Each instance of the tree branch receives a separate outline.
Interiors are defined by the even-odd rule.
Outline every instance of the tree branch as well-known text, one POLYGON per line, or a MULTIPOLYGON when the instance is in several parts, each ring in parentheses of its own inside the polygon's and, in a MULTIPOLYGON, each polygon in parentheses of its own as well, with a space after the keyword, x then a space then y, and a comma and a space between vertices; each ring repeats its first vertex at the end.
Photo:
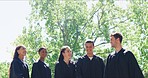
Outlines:
POLYGON ((102 6, 96 10, 89 19, 88 21, 87 19, 87 21, 84 25, 81 30, 82 30, 83 33, 84 31, 86 27, 86 26, 93 17, 95 13, 99 11, 102 6))

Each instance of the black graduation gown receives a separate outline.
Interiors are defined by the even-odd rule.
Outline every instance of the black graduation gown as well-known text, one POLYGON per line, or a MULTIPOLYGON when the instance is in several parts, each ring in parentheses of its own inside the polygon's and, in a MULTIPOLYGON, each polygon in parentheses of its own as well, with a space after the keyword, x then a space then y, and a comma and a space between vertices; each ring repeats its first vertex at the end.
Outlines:
POLYGON ((114 53, 116 52, 110 54, 107 59, 107 62, 105 70, 105 78, 144 78, 144 77, 141 70, 140 69, 140 68, 136 60, 136 59, 132 53, 133 52, 127 51, 126 51, 122 48, 118 53, 114 53))
POLYGON ((29 78, 29 74, 28 65, 20 60, 19 58, 14 58, 12 62, 11 61, 10 72, 10 77, 8 78, 29 78))
POLYGON ((51 78, 51 69, 43 62, 39 60, 38 62, 34 63, 32 69, 31 78, 51 78))
POLYGON ((75 78, 75 66, 71 61, 68 66, 64 61, 62 61, 58 62, 55 66, 55 73, 54 78, 75 78))
POLYGON ((76 66, 77 78, 103 78, 104 70, 105 65, 104 64, 103 60, 101 58, 94 55, 91 61, 87 55, 86 55, 83 57, 78 59, 78 61, 76 65, 78 66, 76 66))

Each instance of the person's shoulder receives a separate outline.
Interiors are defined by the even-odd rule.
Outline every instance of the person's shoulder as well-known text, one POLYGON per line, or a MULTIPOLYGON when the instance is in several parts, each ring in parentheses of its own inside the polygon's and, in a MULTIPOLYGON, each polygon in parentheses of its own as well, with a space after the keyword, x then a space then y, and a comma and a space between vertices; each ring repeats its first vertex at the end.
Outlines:
POLYGON ((137 61, 135 56, 134 55, 131 51, 125 51, 124 53, 125 57, 129 60, 127 61, 137 61))
POLYGON ((95 55, 94 56, 95 59, 103 61, 103 58, 99 56, 95 55))
POLYGON ((135 55, 131 52, 132 51, 126 50, 123 52, 125 56, 129 57, 133 56, 132 57, 135 55))
POLYGON ((62 65, 60 61, 57 61, 55 64, 55 66, 56 69, 59 68, 57 69, 61 68, 62 65))
POLYGON ((16 61, 14 58, 11 63, 17 62, 16 61))
POLYGON ((36 64, 43 63, 39 60, 37 60, 33 63, 36 64))
POLYGON ((39 66, 39 61, 37 61, 33 63, 34 68, 35 67, 39 66))
POLYGON ((111 52, 108 56, 112 56, 115 55, 115 51, 111 52))
POLYGON ((38 63, 38 62, 34 62, 33 65, 39 64, 38 63))
POLYGON ((13 61, 11 62, 18 62, 21 61, 17 58, 13 58, 13 61))
POLYGON ((79 57, 78 60, 82 60, 86 58, 86 55, 79 57))
POLYGON ((11 63, 12 66, 16 61, 13 59, 11 63))
POLYGON ((16 64, 17 63, 18 64, 22 64, 22 61, 18 59, 20 58, 14 58, 12 62, 12 64, 15 63, 16 64))
POLYGON ((74 66, 75 68, 76 62, 74 61, 70 61, 69 65, 72 66, 74 66))
POLYGON ((77 63, 79 63, 83 61, 86 57, 84 56, 82 56, 78 58, 76 62, 77 63))
POLYGON ((61 64, 58 60, 55 64, 55 66, 59 66, 61 64))

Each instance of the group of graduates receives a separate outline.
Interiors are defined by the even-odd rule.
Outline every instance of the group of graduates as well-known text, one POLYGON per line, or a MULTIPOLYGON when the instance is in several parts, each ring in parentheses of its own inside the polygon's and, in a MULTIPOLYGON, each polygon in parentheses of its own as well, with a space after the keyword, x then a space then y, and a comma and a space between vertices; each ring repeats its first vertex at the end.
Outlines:
MULTIPOLYGON (((140 68, 138 64, 136 59, 131 51, 126 51, 128 50, 123 49, 121 44, 122 42, 122 35, 119 33, 112 33, 110 37, 110 42, 112 47, 115 48, 115 51, 108 55, 110 56, 107 57, 107 61, 106 65, 104 64, 103 59, 97 56, 93 53, 94 46, 94 42, 91 40, 86 41, 85 44, 86 55, 85 55, 77 60, 77 62, 75 63, 71 61, 72 53, 72 52, 69 46, 63 46, 61 49, 58 61, 55 65, 55 67, 54 78, 144 78, 144 77, 140 68)), ((18 46, 15 51, 13 61, 11 62, 10 69, 9 78, 29 78, 29 73, 27 64, 23 61, 24 57, 26 54, 26 48, 23 46, 18 46)), ((38 52, 40 57, 38 61, 33 64, 31 75, 31 78, 51 78, 51 69, 46 65, 44 61, 47 55, 47 53, 46 48, 40 48, 38 52)))

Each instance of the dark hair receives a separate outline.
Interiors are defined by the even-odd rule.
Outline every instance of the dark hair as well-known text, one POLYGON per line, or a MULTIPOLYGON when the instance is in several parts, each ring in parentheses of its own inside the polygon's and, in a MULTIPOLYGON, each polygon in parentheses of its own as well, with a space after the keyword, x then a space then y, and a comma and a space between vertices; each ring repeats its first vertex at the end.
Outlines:
MULTIPOLYGON (((21 47, 25 47, 23 46, 17 46, 14 53, 13 59, 19 58, 18 57, 19 55, 17 51, 18 49, 19 51, 21 47)), ((8 77, 10 77, 11 66, 13 65, 10 65, 8 73, 8 77)))
POLYGON ((63 61, 64 57, 62 53, 64 53, 66 49, 67 48, 71 49, 70 48, 69 46, 63 46, 60 51, 60 55, 58 60, 59 62, 63 61))
POLYGON ((119 38, 121 44, 122 42, 123 36, 119 33, 112 33, 111 36, 112 36, 116 39, 119 38))
POLYGON ((86 40, 85 43, 85 44, 88 43, 92 43, 94 47, 94 41, 89 39, 90 40, 86 40))
POLYGON ((41 48, 37 51, 39 52, 44 49, 46 50, 46 48, 42 48, 44 47, 41 48))
POLYGON ((13 59, 16 58, 18 58, 19 55, 17 51, 18 50, 22 47, 24 46, 17 46, 15 50, 14 56, 13 59))

